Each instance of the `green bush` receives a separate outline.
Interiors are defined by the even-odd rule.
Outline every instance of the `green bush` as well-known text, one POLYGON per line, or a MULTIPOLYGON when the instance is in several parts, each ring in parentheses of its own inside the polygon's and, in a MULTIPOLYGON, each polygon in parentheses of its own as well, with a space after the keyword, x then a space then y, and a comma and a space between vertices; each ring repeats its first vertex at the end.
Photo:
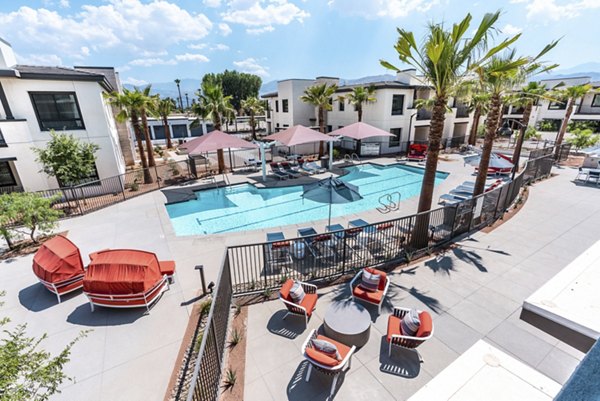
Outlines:
POLYGON ((338 149, 334 148, 333 151, 333 159, 335 160, 339 160, 342 156, 342 152, 338 149))
MULTIPOLYGON (((526 129, 525 134, 525 140, 532 140, 530 139, 540 140, 543 136, 539 133, 537 131, 534 127, 530 126, 526 129)), ((517 140, 520 134, 520 130, 515 130, 514 133, 515 137, 515 141, 517 140)))
POLYGON ((571 132, 571 136, 567 140, 567 142, 572 144, 576 149, 590 147, 596 144, 600 141, 600 134, 593 134, 592 129, 575 129, 571 132))
POLYGON ((159 157, 163 157, 164 153, 163 149, 159 146, 157 144, 154 148, 154 153, 156 153, 159 157))
POLYGON ((0 221, 0 234, 4 236, 9 246, 12 246, 10 240, 19 227, 23 227, 28 231, 27 233, 33 242, 37 243, 36 231, 45 232, 49 232, 57 226, 58 219, 62 214, 61 212, 52 208, 53 203, 58 199, 55 197, 46 198, 36 193, 8 193, 0 196, 0 210, 2 217, 0 221))
POLYGON ((537 127, 539 131, 547 132, 550 131, 557 131, 560 127, 561 120, 543 120, 539 122, 538 121, 537 127))
POLYGON ((479 125, 477 131, 477 137, 480 138, 484 138, 486 133, 486 130, 485 125, 479 125))
POLYGON ((596 133, 600 133, 600 121, 591 121, 587 120, 589 121, 572 121, 568 123, 567 130, 568 132, 572 132, 578 129, 580 130, 584 130, 589 129, 593 132, 596 133))

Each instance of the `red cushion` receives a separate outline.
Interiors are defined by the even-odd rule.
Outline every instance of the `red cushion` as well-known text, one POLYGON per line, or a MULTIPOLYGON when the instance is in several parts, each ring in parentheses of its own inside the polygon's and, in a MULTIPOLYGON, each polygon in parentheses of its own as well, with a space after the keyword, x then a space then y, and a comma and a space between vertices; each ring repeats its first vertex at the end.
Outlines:
POLYGON ((428 312, 424 311, 422 311, 419 315, 420 325, 415 337, 426 337, 430 335, 433 329, 433 325, 431 316, 428 312))
POLYGON ((393 315, 390 315, 388 319, 387 336, 387 341, 390 342, 392 338, 393 335, 401 335, 401 324, 400 326, 401 319, 398 317, 392 314, 393 315))
POLYGON ((393 223, 389 222, 388 223, 384 223, 377 225, 377 230, 385 230, 393 227, 394 225, 393 223))
POLYGON ((382 299, 383 293, 381 290, 375 291, 377 292, 372 292, 364 290, 361 286, 356 286, 353 291, 354 296, 372 303, 378 304, 381 303, 382 299))
POLYGON ((299 305, 305 308, 308 316, 310 317, 312 313, 315 308, 316 303, 317 303, 318 296, 315 292, 315 294, 305 294, 304 298, 303 299, 299 305))
POLYGON ((171 276, 174 274, 176 265, 174 261, 159 261, 159 268, 161 272, 161 274, 165 274, 169 276, 171 276))
POLYGON ((378 288, 381 292, 385 289, 387 278, 387 276, 385 272, 372 268, 366 268, 365 270, 372 274, 378 274, 380 275, 380 279, 378 288))
MULTIPOLYGON (((306 353, 309 358, 323 365, 333 367, 339 365, 340 361, 336 359, 331 357, 324 353, 315 349, 310 346, 306 347, 306 353)), ((318 334, 317 339, 327 341, 335 345, 339 353, 342 360, 347 356, 351 348, 344 344, 324 336, 318 334)))
POLYGON ((271 244, 272 248, 279 248, 288 247, 290 246, 290 242, 288 241, 280 241, 271 244))
POLYGON ((321 234, 314 237, 314 241, 323 241, 330 240, 331 238, 331 234, 321 234))
POLYGON ((293 301, 290 295, 290 290, 294 283, 294 280, 290 279, 288 279, 283 285, 280 290, 280 293, 281 297, 288 301, 293 302, 293 301))

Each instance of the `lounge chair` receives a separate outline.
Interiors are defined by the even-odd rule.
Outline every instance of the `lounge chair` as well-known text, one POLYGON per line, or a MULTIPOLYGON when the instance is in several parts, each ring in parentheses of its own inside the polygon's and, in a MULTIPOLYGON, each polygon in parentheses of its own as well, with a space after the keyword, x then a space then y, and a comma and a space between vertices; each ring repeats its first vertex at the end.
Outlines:
POLYGON ((439 206, 440 205, 453 205, 464 201, 471 198, 472 197, 471 195, 457 194, 443 194, 445 195, 441 195, 438 201, 439 206))
POLYGON ((371 268, 366 268, 359 271, 349 284, 353 300, 360 300, 377 306, 379 314, 381 311, 381 307, 387 294, 390 282, 385 272, 371 268), (360 286, 364 270, 372 274, 380 274, 380 279, 377 290, 373 291, 366 291, 361 285, 360 286))
POLYGON ((276 177, 281 180, 285 180, 289 178, 289 175, 281 170, 278 165, 278 164, 273 162, 269 164, 272 174, 276 177))
POLYGON ((302 316, 305 322, 305 326, 307 327, 308 321, 316 307, 318 296, 316 292, 317 286, 303 282, 299 282, 305 292, 305 296, 300 303, 295 303, 290 295, 290 291, 295 281, 289 278, 282 286, 279 292, 279 298, 284 304, 288 310, 283 319, 285 319, 290 315, 302 316))
POLYGON ((322 173, 326 171, 327 170, 320 166, 315 162, 313 161, 307 162, 306 161, 302 164, 302 168, 308 171, 312 171, 313 174, 322 173))
POLYGON ((247 169, 250 169, 255 171, 257 170, 259 165, 260 165, 260 162, 253 158, 249 158, 244 160, 244 164, 247 169))
POLYGON ((419 316, 420 324, 418 330, 414 336, 406 335, 402 333, 401 321, 410 310, 409 308, 394 307, 393 314, 389 316, 388 321, 387 333, 388 349, 388 356, 391 356, 391 349, 392 345, 408 349, 412 349, 416 351, 420 361, 424 361, 416 348, 433 336, 434 329, 431 315, 425 311, 419 311, 419 316))
POLYGON ((356 349, 356 345, 351 347, 324 336, 318 335, 317 330, 313 329, 304 343, 302 347, 303 356, 309 363, 305 382, 309 381, 313 367, 319 371, 328 375, 333 376, 333 380, 330 392, 330 399, 334 395, 339 374, 350 369, 351 365, 351 358, 356 349), (340 361, 316 349, 313 345, 312 339, 324 340, 336 346, 341 358, 340 361))
POLYGON ((409 147, 409 151, 407 155, 407 159, 410 161, 421 161, 425 160, 427 153, 428 146, 424 144, 411 144, 409 147))
POLYGON ((600 185, 600 170, 589 170, 588 172, 588 176, 585 182, 586 182, 586 184, 591 181, 595 181, 595 182, 597 186, 600 185))
POLYGON ((391 229, 394 227, 394 223, 390 222, 377 224, 371 224, 362 219, 356 219, 349 222, 349 230, 361 230, 358 232, 357 241, 362 245, 366 245, 371 253, 371 254, 375 255, 391 251, 394 244, 394 240, 391 229))
POLYGON ((576 175, 575 181, 581 181, 586 182, 589 176, 589 171, 588 169, 584 169, 581 167, 579 167, 577 177, 576 175))
POLYGON ((332 234, 318 234, 314 228, 310 227, 306 228, 302 228, 298 229, 298 235, 304 239, 304 242, 309 250, 316 260, 318 260, 329 257, 337 258, 336 247, 337 242, 332 234))
POLYGON ((301 176, 301 174, 292 168, 289 163, 285 162, 281 163, 280 162, 280 166, 286 174, 287 173, 290 177, 294 178, 297 178, 301 176))
POLYGON ((291 246, 291 242, 287 240, 282 232, 274 232, 270 233, 267 233, 267 240, 265 256, 267 266, 272 270, 276 267, 291 265, 293 261, 290 252, 291 246))

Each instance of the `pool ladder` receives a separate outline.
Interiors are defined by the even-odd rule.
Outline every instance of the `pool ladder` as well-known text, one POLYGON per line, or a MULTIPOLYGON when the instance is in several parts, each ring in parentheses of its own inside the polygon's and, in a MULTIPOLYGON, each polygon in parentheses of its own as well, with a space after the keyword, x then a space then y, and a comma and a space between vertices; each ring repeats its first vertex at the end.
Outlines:
POLYGON ((377 209, 380 213, 385 214, 395 211, 398 211, 400 208, 401 197, 401 193, 396 191, 397 192, 392 192, 382 195, 379 199, 380 207, 377 207, 377 209))
POLYGON ((353 153, 350 155, 346 154, 344 157, 344 161, 349 163, 352 164, 360 164, 360 160, 359 156, 355 153, 353 153))

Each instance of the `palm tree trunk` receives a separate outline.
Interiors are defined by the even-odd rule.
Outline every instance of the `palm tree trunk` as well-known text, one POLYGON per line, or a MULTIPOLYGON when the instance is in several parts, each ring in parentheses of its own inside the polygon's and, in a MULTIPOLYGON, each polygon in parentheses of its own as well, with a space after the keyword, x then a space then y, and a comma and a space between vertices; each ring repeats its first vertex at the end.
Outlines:
POLYGON ((149 134, 149 130, 147 120, 147 116, 145 110, 141 110, 141 116, 143 129, 144 137, 146 144, 146 148, 148 155, 148 163, 149 167, 153 167, 156 165, 153 153, 153 147, 150 135, 149 134))
POLYGON ((163 125, 166 139, 167 143, 167 147, 168 149, 172 149, 173 145, 172 146, 172 141, 170 132, 170 128, 169 128, 167 116, 163 116, 163 125))
POLYGON ((252 133, 252 136, 253 140, 257 140, 256 133, 256 124, 254 116, 254 112, 251 112, 250 117, 250 121, 252 133))
POLYGON ((362 106, 360 103, 357 108, 358 118, 358 122, 362 122, 362 115, 363 113, 362 106))
POLYGON ((515 172, 518 172, 519 168, 519 162, 526 131, 527 129, 533 106, 533 103, 528 103, 525 107, 522 118, 521 123, 522 125, 520 129, 520 133, 513 153, 512 160, 514 167, 513 167, 515 172))
POLYGON ((132 114, 131 118, 138 147, 138 151, 140 155, 140 158, 143 171, 144 181, 145 184, 149 184, 153 182, 153 179, 149 171, 148 167, 148 163, 144 152, 144 148, 142 143, 143 139, 142 131, 137 114, 132 114))
MULTIPOLYGON (((218 166, 218 170, 219 174, 221 174, 225 172, 225 168, 224 155, 223 149, 218 149, 217 152, 218 166)), ((219 115, 218 118, 215 119, 214 124, 215 130, 221 130, 221 119, 219 115)))
POLYGON ((566 110, 565 116, 561 124, 555 143, 555 156, 557 160, 560 153, 560 147, 563 141, 571 115, 573 111, 573 107, 575 99, 573 98, 569 98, 566 110))
POLYGON ((475 146, 476 145, 478 126, 479 128, 479 122, 481 115, 481 106, 477 105, 474 111, 473 120, 473 122, 471 128, 471 130, 468 141, 469 145, 475 146))
MULTIPOLYGON (((325 134, 325 124, 324 117, 325 119, 324 107, 320 106, 319 107, 318 112, 319 122, 320 132, 324 134, 325 134)), ((320 141, 319 146, 319 158, 323 157, 324 151, 323 141, 320 141)))
POLYGON ((495 137, 502 106, 499 94, 493 94, 490 100, 490 111, 489 111, 486 123, 486 134, 483 147, 476 181, 474 189, 473 198, 483 193, 485 185, 493 144, 495 137))

